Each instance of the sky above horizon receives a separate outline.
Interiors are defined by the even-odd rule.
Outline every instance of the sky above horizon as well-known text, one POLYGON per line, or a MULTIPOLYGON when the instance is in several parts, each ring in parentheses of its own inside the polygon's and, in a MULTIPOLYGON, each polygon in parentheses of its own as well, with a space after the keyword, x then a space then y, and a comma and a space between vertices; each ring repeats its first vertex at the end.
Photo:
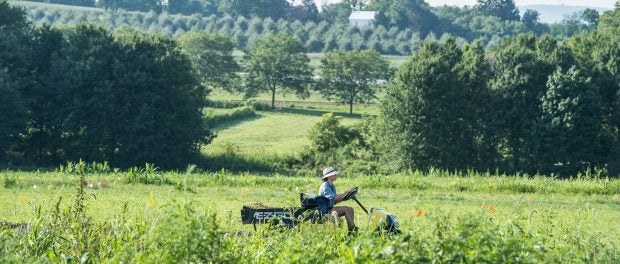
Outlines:
MULTIPOLYGON (((533 5, 564 5, 579 6, 598 7, 611 9, 614 7, 616 0, 515 0, 516 6, 533 5)), ((477 0, 426 0, 431 6, 454 5, 459 6, 472 5, 476 4, 477 0)), ((319 7, 325 3, 331 3, 340 2, 340 0, 315 0, 315 1, 319 7)))

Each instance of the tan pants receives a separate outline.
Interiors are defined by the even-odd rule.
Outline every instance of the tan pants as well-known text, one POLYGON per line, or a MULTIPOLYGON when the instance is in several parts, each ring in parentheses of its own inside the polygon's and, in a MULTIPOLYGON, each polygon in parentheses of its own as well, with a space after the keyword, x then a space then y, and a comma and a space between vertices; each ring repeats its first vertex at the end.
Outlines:
POLYGON ((346 206, 336 206, 332 208, 332 213, 336 213, 338 217, 345 216, 345 218, 347 222, 348 230, 351 231, 355 229, 356 227, 354 223, 354 212, 353 208, 346 206))

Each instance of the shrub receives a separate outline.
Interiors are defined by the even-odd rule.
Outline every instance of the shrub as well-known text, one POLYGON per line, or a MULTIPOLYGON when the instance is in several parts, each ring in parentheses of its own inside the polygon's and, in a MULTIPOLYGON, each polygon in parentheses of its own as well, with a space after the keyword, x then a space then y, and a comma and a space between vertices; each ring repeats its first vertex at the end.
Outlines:
POLYGON ((219 114, 215 115, 207 116, 205 123, 211 128, 216 127, 224 123, 247 118, 255 117, 256 115, 255 110, 250 107, 245 106, 241 107, 235 108, 228 112, 224 114, 219 114))

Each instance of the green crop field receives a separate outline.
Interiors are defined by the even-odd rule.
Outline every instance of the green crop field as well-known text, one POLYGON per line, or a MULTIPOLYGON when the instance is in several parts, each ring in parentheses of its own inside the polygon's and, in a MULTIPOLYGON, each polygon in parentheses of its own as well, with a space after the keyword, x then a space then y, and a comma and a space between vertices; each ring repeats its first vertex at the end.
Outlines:
POLYGON ((529 178, 514 176, 472 175, 457 175, 436 171, 424 174, 414 172, 400 175, 359 175, 354 172, 346 172, 335 182, 340 191, 353 186, 360 186, 358 197, 365 206, 383 208, 399 216, 403 234, 394 237, 378 235, 364 230, 367 221, 361 210, 351 201, 344 202, 356 209, 356 220, 362 231, 356 236, 348 236, 342 227, 334 227, 332 223, 313 226, 303 224, 301 230, 262 226, 255 232, 251 226, 242 226, 239 213, 242 205, 285 206, 299 206, 299 192, 317 192, 320 181, 313 173, 301 177, 265 176, 246 174, 188 172, 184 173, 162 173, 151 168, 116 172, 104 166, 94 167, 74 165, 52 172, 0 172, 0 209, 1 221, 30 224, 28 228, 0 228, 0 262, 60 262, 80 258, 95 262, 232 262, 255 263, 377 262, 502 263, 618 263, 620 239, 620 180, 594 179, 557 180, 541 177, 529 178), (83 193, 79 195, 79 175, 85 175, 83 193))

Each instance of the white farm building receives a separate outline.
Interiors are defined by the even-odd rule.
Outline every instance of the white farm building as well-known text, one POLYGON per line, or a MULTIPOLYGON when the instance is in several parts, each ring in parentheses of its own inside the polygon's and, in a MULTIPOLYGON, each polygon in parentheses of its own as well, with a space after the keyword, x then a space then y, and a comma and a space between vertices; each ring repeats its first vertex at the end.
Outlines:
POLYGON ((353 11, 350 16, 349 19, 349 25, 352 27, 371 27, 373 21, 375 17, 376 11, 353 11))

